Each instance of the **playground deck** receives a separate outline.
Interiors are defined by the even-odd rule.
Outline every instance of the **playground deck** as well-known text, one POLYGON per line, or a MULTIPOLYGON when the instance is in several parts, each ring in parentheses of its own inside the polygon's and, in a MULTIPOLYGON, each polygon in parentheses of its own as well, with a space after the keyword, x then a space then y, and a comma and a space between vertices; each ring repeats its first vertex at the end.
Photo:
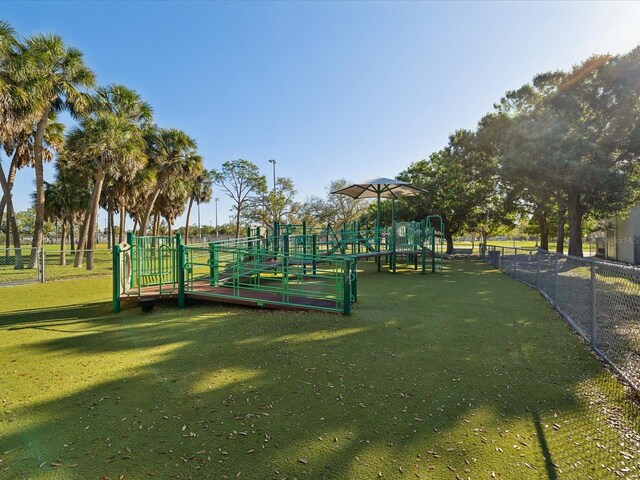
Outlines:
MULTIPOLYGON (((327 300, 296 295, 289 295, 285 299, 281 293, 268 292, 245 288, 235 288, 223 286, 211 286, 207 281, 194 281, 190 291, 185 293, 186 298, 190 298, 248 306, 255 306, 272 309, 303 310, 311 309, 315 310, 319 309, 336 310, 336 300, 327 300)), ((150 286, 131 289, 121 294, 121 301, 126 302, 133 302, 143 299, 174 299, 178 297, 178 287, 172 288, 164 285, 161 291, 159 286, 150 286)))

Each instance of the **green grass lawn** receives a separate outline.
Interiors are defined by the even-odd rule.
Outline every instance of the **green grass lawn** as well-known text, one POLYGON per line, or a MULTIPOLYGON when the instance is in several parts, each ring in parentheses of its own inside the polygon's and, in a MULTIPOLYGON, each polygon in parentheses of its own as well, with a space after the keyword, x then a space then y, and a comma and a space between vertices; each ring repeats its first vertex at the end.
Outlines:
POLYGON ((0 478, 67 479, 307 478, 350 479, 398 478, 465 479, 617 478, 638 473, 633 446, 638 424, 636 410, 623 391, 557 315, 534 291, 475 260, 449 261, 445 273, 422 275, 409 271, 396 275, 373 272, 373 263, 361 263, 366 271, 359 276, 359 300, 350 317, 318 313, 286 313, 199 303, 180 311, 171 303, 161 304, 148 316, 133 307, 115 315, 110 312, 110 278, 97 278, 0 289, 0 478))
MULTIPOLYGON (((510 254, 514 252, 510 249, 516 248, 523 248, 531 249, 536 248, 540 245, 535 241, 525 241, 519 240, 515 241, 511 240, 489 240, 488 245, 492 246, 509 247, 509 249, 505 249, 505 253, 510 254)), ((474 250, 474 254, 479 254, 480 242, 458 242, 454 242, 454 248, 460 248, 467 249, 473 246, 474 250)), ((596 243, 583 242, 583 251, 586 257, 596 253, 596 243)), ((555 241, 550 241, 549 247, 550 251, 555 251, 555 241)))

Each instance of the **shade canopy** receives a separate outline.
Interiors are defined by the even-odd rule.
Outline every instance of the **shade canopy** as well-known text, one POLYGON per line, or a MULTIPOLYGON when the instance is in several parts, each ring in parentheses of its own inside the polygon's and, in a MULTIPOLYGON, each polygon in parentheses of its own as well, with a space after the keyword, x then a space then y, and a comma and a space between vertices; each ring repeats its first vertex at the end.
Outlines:
POLYGON ((427 193, 426 191, 412 185, 408 182, 387 178, 378 178, 350 185, 347 187, 331 192, 333 194, 340 194, 349 196, 355 199, 376 198, 389 198, 393 199, 402 197, 413 196, 427 193))

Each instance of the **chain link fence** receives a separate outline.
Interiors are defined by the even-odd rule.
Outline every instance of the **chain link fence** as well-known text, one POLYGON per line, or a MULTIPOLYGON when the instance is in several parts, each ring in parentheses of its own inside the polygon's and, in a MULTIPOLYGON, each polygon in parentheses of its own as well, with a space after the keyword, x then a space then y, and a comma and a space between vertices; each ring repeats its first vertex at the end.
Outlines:
POLYGON ((62 280, 95 276, 106 276, 111 275, 112 267, 112 254, 110 249, 81 250, 67 250, 62 254, 59 249, 46 247, 33 252, 30 246, 19 249, 12 248, 0 250, 0 286, 62 280), (93 256, 93 269, 87 269, 87 265, 90 256, 93 256), (74 266, 77 258, 82 260, 79 267, 74 266))
POLYGON ((640 398, 640 268, 588 258, 580 258, 534 249, 505 247, 487 245, 481 256, 492 265, 512 277, 538 290, 555 308, 566 321, 590 346, 595 353, 609 365, 618 378, 611 375, 601 375, 585 380, 577 393, 583 401, 583 417, 585 422, 600 425, 598 434, 591 438, 567 438, 567 445, 576 445, 576 450, 567 455, 574 467, 591 465, 595 468, 601 467, 597 474, 586 478, 627 478, 640 479, 640 410, 637 403, 640 398), (616 465, 607 464, 603 457, 608 450, 620 460, 616 465))
POLYGON ((518 280, 535 288, 552 304, 565 319, 592 347, 608 363, 631 385, 636 392, 640 393, 640 268, 598 260, 575 257, 534 249, 487 246, 485 257, 490 264, 518 280))

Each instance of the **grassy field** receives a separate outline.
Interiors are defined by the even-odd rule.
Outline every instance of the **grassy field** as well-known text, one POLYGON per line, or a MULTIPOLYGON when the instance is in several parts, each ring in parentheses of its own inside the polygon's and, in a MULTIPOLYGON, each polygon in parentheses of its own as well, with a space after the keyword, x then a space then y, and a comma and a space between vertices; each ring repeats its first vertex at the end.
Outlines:
POLYGON ((375 273, 372 264, 361 263, 365 270, 359 277, 359 301, 350 317, 317 313, 285 313, 199 303, 180 311, 171 303, 159 305, 147 316, 134 307, 115 315, 110 312, 110 278, 99 278, 0 289, 0 402, 0 478, 67 479, 307 478, 354 479, 393 478, 453 479, 579 479, 632 478, 638 474, 633 443, 637 438, 637 411, 624 392, 557 315, 534 291, 475 260, 450 261, 444 273, 421 276, 409 270, 401 274, 375 273))
MULTIPOLYGON (((513 248, 537 248, 538 244, 534 241, 519 241, 503 240, 499 241, 489 240, 487 245, 496 246, 501 246, 513 248)), ((480 243, 478 242, 473 243, 469 242, 454 242, 454 248, 474 248, 474 253, 479 253, 480 243)), ((589 256, 596 253, 596 247, 595 243, 585 243, 583 245, 583 251, 585 256, 589 256)), ((549 247, 551 251, 555 251, 555 242, 550 242, 549 247)), ((569 247, 565 247, 565 254, 567 249, 569 247)))
MULTIPOLYGON (((61 256, 59 246, 53 245, 45 245, 45 278, 49 281, 61 280, 72 278, 105 275, 111 275, 112 265, 112 256, 111 251, 106 249, 105 245, 99 245, 94 254, 94 267, 91 271, 86 269, 86 256, 81 268, 73 267, 75 255, 71 253, 66 253, 66 265, 60 265, 61 256)), ((30 257, 31 247, 22 247, 23 268, 15 269, 15 257, 13 248, 7 256, 5 249, 0 249, 0 285, 34 282, 38 280, 38 273, 36 268, 28 268, 30 257)))

